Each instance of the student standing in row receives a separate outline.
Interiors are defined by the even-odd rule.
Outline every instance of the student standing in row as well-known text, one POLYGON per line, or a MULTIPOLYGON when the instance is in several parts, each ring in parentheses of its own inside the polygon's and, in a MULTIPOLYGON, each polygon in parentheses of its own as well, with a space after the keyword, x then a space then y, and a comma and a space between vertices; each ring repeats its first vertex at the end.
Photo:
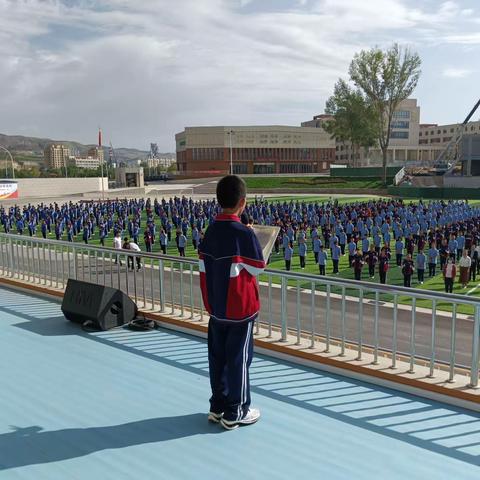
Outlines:
POLYGON ((349 265, 352 266, 353 259, 355 255, 357 248, 357 246, 355 242, 352 237, 348 245, 349 261, 349 265))
POLYGON ((372 244, 368 253, 366 257, 366 261, 369 269, 369 276, 372 280, 373 279, 375 274, 375 266, 378 260, 374 245, 372 244))
POLYGON ((453 293, 453 288, 454 280, 456 276, 456 268, 453 257, 449 257, 443 269, 444 282, 445 286, 445 293, 453 293))
POLYGON ((402 273, 404 277, 404 287, 411 287, 411 278, 415 269, 414 268, 412 259, 411 254, 407 254, 407 256, 403 263, 402 269, 402 273))
POLYGON ((160 240, 160 245, 162 253, 165 254, 167 253, 168 237, 164 229, 162 229, 159 236, 160 240))
POLYGON ((315 263, 319 263, 318 260, 318 255, 320 251, 322 244, 322 243, 319 237, 317 236, 316 236, 313 241, 313 250, 315 259, 315 263))
POLYGON ((340 256, 341 254, 341 250, 338 244, 337 240, 335 240, 331 249, 332 251, 333 272, 333 274, 338 274, 339 272, 339 267, 338 269, 340 256))
POLYGON ((300 260, 300 265, 301 269, 304 269, 305 267, 305 257, 307 252, 307 248, 305 240, 298 244, 298 249, 300 260))
POLYGON ((354 276, 355 280, 361 280, 361 274, 363 266, 365 262, 363 261, 363 257, 359 249, 358 249, 356 253, 353 258, 352 264, 354 271, 354 276))
POLYGON ((402 266, 403 253, 404 245, 400 238, 398 238, 395 244, 396 261, 396 265, 400 267, 401 266, 402 266))
POLYGON ((178 237, 178 249, 180 257, 185 257, 185 249, 187 241, 186 236, 182 233, 181 231, 178 237))
POLYGON ((386 284, 386 280, 387 274, 389 267, 389 261, 385 247, 381 249, 379 257, 379 269, 380 283, 382 284, 386 284))
POLYGON ((285 261, 285 267, 287 271, 290 271, 291 265, 291 261, 293 254, 293 243, 290 242, 285 249, 284 257, 285 261))
POLYGON ((471 263, 469 279, 471 281, 476 281, 476 277, 479 257, 477 249, 475 244, 472 244, 471 249, 471 263))
POLYGON ((438 262, 439 252, 436 246, 433 242, 428 252, 429 276, 430 278, 435 276, 436 274, 436 267, 438 262))
POLYGON ((320 275, 325 275, 326 265, 328 259, 328 255, 326 251, 324 250, 323 245, 320 245, 320 250, 318 254, 318 259, 319 271, 320 275))
POLYGON ((422 250, 421 249, 417 255, 416 262, 417 268, 418 282, 423 285, 424 281, 424 275, 425 269, 426 257, 422 250))

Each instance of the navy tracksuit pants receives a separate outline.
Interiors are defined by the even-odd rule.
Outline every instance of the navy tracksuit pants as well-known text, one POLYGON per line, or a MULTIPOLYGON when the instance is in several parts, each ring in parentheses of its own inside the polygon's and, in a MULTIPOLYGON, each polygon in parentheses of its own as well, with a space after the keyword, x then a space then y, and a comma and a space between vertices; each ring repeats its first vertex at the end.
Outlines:
POLYGON ((254 321, 243 322, 238 324, 224 323, 210 319, 208 330, 208 350, 210 381, 212 393, 210 400, 210 411, 217 413, 224 412, 224 419, 231 421, 240 420, 248 410, 251 402, 250 394, 249 369, 253 354, 253 329, 254 321))

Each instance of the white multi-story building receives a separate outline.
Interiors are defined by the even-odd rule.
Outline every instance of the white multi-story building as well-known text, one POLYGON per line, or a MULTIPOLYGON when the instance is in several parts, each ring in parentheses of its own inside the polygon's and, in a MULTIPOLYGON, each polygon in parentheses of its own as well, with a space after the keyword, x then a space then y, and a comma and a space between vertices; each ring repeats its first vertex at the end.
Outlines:
MULTIPOLYGON (((434 163, 453 136, 459 124, 441 126, 434 124, 420 124, 420 109, 415 98, 402 101, 394 113, 392 121, 392 127, 387 157, 388 165, 418 164, 423 165, 434 163)), ((378 147, 372 147, 368 149, 360 149, 359 158, 354 159, 350 142, 336 141, 336 163, 354 165, 379 165, 382 161, 382 150, 378 147)), ((302 126, 321 128, 325 122, 334 119, 328 115, 317 115, 310 121, 302 123, 302 126)), ((480 122, 469 122, 464 133, 480 132, 480 122)))
POLYGON ((101 163, 100 159, 88 156, 89 157, 79 157, 71 156, 68 160, 68 165, 73 166, 78 168, 93 169, 97 169, 101 163))

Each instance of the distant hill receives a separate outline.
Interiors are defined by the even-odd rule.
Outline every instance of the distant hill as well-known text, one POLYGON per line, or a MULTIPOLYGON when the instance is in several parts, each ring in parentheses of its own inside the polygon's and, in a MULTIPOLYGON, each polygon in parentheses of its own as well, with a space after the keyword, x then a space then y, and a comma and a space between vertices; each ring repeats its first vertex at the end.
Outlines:
MULTIPOLYGON (((20 161, 27 160, 42 161, 44 149, 51 143, 62 144, 68 145, 73 154, 85 155, 90 148, 97 145, 85 145, 74 141, 54 140, 46 138, 41 138, 0 134, 0 144, 10 150, 15 158, 20 161)), ((150 152, 131 148, 114 148, 115 159, 119 163, 123 162, 127 163, 137 160, 145 160, 150 152)), ((158 155, 163 158, 175 158, 175 153, 162 153, 158 155)), ((105 158, 108 159, 109 151, 109 147, 104 145, 105 158)))

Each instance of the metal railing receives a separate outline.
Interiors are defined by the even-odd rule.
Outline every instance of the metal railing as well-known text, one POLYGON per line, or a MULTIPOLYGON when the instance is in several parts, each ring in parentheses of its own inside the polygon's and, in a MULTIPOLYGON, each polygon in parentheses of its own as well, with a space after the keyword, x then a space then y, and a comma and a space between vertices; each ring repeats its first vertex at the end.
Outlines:
MULTIPOLYGON (((448 381, 454 382, 458 369, 469 370, 470 387, 477 387, 479 379, 480 302, 471 297, 322 276, 267 269, 258 279, 262 306, 256 328, 265 327, 268 337, 278 336, 278 340, 286 341, 289 334, 296 336, 298 345, 307 339, 311 348, 323 344, 326 353, 336 348, 340 357, 346 355, 346 349, 355 349, 359 360, 367 352, 373 356, 373 364, 378 364, 379 356, 388 354, 391 368, 396 368, 399 358, 410 363, 409 373, 415 373, 418 365, 429 367, 429 377, 434 377, 440 367, 448 370, 448 381)), ((88 281, 123 290, 143 309, 200 321, 206 319, 199 286, 198 263, 195 259, 98 247, 82 244, 0 233, 0 275, 32 284, 64 289, 69 278, 88 281)))

